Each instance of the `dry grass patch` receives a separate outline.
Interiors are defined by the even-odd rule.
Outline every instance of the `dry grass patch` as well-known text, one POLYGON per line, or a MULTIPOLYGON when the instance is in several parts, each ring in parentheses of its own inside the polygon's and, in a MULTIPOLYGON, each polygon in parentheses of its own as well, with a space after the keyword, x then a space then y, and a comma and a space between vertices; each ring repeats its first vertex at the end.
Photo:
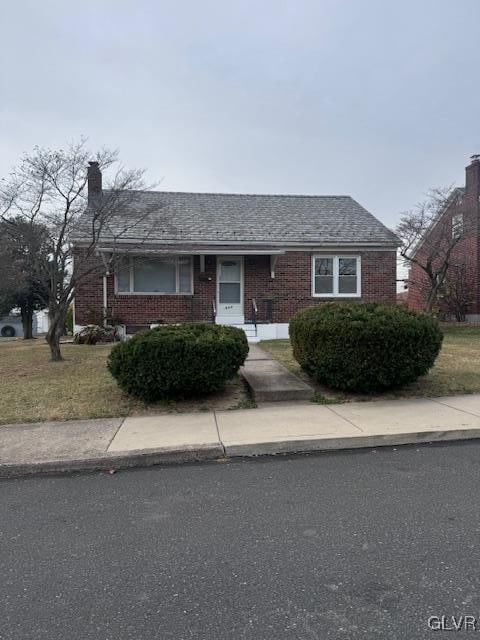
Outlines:
POLYGON ((67 344, 62 345, 64 361, 56 363, 50 362, 48 347, 42 338, 33 341, 13 340, 0 340, 0 424, 54 420, 61 420, 142 415, 171 412, 202 411, 213 409, 228 409, 250 405, 250 401, 242 379, 238 377, 228 382, 224 391, 201 399, 157 403, 148 405, 123 393, 106 368, 106 360, 112 345, 98 345, 94 346, 67 344))
MULTIPOLYGON (((345 401, 405 397, 439 396, 480 393, 480 327, 459 326, 443 328, 445 335, 442 349, 434 366, 427 376, 422 377, 414 383, 403 388, 380 395, 368 396, 357 394, 349 394, 329 389, 317 384, 313 383, 318 392, 328 399, 341 400, 345 401)), ((289 340, 262 341, 259 346, 263 348, 295 374, 312 384, 311 380, 301 368, 294 358, 289 340)))

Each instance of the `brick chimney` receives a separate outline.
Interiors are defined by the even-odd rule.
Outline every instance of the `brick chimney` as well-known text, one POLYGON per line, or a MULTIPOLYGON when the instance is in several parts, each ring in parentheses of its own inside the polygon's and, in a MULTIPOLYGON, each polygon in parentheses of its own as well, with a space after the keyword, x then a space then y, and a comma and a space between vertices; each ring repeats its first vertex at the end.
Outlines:
POLYGON ((471 156, 471 163, 466 168, 466 173, 465 194, 479 198, 480 196, 480 154, 476 154, 471 156))
POLYGON ((99 167, 99 163, 96 161, 90 161, 89 166, 87 171, 88 191, 88 202, 91 203, 94 199, 99 197, 102 193, 102 173, 99 167))

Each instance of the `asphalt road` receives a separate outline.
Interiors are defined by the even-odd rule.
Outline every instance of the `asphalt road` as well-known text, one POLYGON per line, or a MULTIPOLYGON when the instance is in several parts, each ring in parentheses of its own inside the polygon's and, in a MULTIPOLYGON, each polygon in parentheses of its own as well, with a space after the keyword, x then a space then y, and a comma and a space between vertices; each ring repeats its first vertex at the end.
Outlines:
MULTIPOLYGON (((0 481, 0 639, 5 640, 136 640, 167 639, 244 640, 415 639, 452 637, 452 632, 428 630, 428 617, 471 615, 480 620, 480 444, 465 443, 357 452, 343 452, 304 457, 151 469, 115 473, 0 481)), ((475 633, 463 629, 460 637, 475 637, 475 633)))

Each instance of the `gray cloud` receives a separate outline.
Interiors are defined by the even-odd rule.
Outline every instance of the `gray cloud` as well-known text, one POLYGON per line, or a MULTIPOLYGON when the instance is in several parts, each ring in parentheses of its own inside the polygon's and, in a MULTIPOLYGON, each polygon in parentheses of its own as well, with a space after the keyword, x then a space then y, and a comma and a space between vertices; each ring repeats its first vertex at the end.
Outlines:
POLYGON ((340 194, 349 193, 392 227, 400 211, 414 205, 430 186, 463 182, 463 168, 472 152, 480 151, 479 119, 480 91, 478 86, 480 13, 479 0, 402 0, 318 0, 208 1, 87 1, 77 4, 54 1, 40 3, 21 1, 1 5, 0 130, 1 140, 0 175, 5 175, 21 153, 37 144, 55 146, 85 134, 93 147, 104 145, 118 147, 125 165, 147 168, 149 181, 162 180, 162 188, 176 190, 340 194))

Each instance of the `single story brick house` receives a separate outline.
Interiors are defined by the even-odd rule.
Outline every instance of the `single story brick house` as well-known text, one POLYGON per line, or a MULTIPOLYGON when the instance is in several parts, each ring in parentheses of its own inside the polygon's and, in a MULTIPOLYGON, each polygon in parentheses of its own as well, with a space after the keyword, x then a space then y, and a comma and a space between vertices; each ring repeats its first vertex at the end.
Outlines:
MULTIPOLYGON (((156 323, 211 322, 242 326, 251 339, 287 338, 289 318, 297 311, 308 306, 334 300, 353 300, 389 303, 396 302, 396 263, 397 237, 350 196, 265 195, 139 191, 129 195, 128 203, 117 216, 118 228, 112 222, 104 229, 97 245, 99 254, 111 255, 113 241, 118 255, 126 256, 120 267, 81 284, 76 291, 74 306, 74 321, 77 329, 91 322, 92 311, 100 313, 105 309, 119 319, 127 335, 156 323), (126 234, 119 231, 126 221, 136 217, 137 221, 126 234)), ((102 198, 102 180, 98 165, 89 163, 89 198, 102 198)), ((79 234, 74 241, 74 260, 83 251, 88 240, 79 234)), ((88 222, 90 204, 85 214, 88 222)))

